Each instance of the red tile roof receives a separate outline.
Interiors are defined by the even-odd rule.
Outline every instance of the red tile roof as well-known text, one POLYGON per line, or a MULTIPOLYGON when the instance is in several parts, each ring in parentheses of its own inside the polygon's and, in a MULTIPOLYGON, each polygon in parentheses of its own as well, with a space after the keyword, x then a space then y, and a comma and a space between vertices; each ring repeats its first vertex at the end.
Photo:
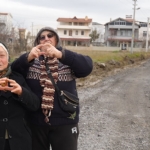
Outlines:
POLYGON ((0 15, 9 15, 13 18, 11 14, 9 13, 1 13, 0 11, 0 15))
POLYGON ((58 18, 57 21, 60 22, 79 22, 82 23, 80 22, 84 23, 88 23, 92 22, 92 19, 87 17, 87 16, 84 18, 79 18, 75 17, 71 18, 58 18))

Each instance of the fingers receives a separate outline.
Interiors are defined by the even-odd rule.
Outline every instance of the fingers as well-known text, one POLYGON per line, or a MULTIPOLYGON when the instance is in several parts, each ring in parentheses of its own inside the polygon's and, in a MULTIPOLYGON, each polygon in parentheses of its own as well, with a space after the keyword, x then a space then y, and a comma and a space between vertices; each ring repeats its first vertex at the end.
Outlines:
POLYGON ((17 94, 17 95, 21 95, 22 93, 22 87, 21 86, 17 86, 17 87, 12 89, 11 92, 17 94))
POLYGON ((1 78, 0 81, 0 86, 3 87, 7 86, 8 84, 7 80, 5 79, 7 78, 1 78))
POLYGON ((38 49, 42 48, 43 44, 40 44, 35 47, 38 49))
POLYGON ((28 58, 28 62, 30 60, 31 61, 33 59, 37 58, 41 55, 46 55, 44 56, 55 58, 53 57, 60 58, 61 54, 59 50, 58 50, 52 45, 50 44, 52 43, 46 43, 44 44, 40 44, 33 48, 29 54, 28 58))
POLYGON ((34 59, 39 57, 40 55, 44 55, 44 52, 41 52, 40 48, 42 47, 42 44, 39 45, 35 47, 33 47, 28 56, 28 62, 29 62, 34 59))
POLYGON ((9 91, 18 95, 21 95, 22 93, 22 87, 14 80, 6 78, 2 78, 0 81, 1 84, 1 82, 5 82, 9 83, 5 86, 0 86, 0 90, 5 91, 9 91))
POLYGON ((54 57, 57 58, 61 58, 62 56, 62 52, 57 49, 53 46, 50 47, 52 48, 47 49, 47 56, 54 58, 54 57))

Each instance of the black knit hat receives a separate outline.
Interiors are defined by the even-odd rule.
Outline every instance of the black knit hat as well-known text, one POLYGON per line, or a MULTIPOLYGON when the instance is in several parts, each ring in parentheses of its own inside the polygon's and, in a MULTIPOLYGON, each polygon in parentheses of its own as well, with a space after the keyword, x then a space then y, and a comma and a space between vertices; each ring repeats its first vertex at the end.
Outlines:
POLYGON ((39 30, 41 31, 38 32, 34 42, 34 46, 38 45, 39 43, 39 38, 42 32, 45 31, 50 31, 54 33, 56 35, 57 43, 56 47, 60 47, 61 43, 60 39, 57 33, 53 28, 49 27, 45 27, 39 30))

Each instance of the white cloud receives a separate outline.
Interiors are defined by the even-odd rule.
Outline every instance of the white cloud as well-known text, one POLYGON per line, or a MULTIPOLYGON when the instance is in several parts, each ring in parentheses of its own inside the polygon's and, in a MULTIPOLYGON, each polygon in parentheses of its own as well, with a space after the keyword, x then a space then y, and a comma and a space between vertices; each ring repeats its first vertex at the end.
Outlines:
MULTIPOLYGON (((82 17, 88 16, 88 17, 93 19, 94 22, 98 22, 104 24, 107 22, 109 22, 110 18, 115 19, 119 17, 125 18, 126 15, 133 15, 133 1, 131 0, 79 0, 81 1, 73 0, 40 0, 1 0, 0 7, 0 11, 3 12, 7 12, 12 14, 14 21, 15 25, 21 27, 31 28, 33 22, 33 26, 40 25, 50 26, 56 29, 57 25, 57 21, 56 20, 60 17, 69 17, 71 18, 75 16, 84 18, 82 17)), ((150 6, 150 1, 148 0, 138 0, 137 3, 137 7, 141 7, 141 9, 137 11, 136 12, 136 19, 142 21, 147 21, 147 18, 150 13, 149 4, 150 6)))

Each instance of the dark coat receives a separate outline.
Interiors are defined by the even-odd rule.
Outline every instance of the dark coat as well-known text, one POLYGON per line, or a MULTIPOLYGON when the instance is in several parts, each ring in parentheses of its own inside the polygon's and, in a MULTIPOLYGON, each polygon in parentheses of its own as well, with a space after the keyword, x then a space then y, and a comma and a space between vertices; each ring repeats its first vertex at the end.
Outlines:
MULTIPOLYGON (((58 70, 58 78, 57 85, 60 90, 64 90, 69 92, 77 96, 78 95, 77 91, 76 82, 75 78, 80 78, 88 76, 92 71, 93 67, 93 63, 92 59, 88 56, 82 55, 66 49, 63 49, 62 53, 64 54, 64 55, 60 61, 59 59, 58 70)), ((33 61, 29 62, 28 63, 27 56, 28 58, 28 53, 26 53, 22 55, 11 64, 12 70, 16 71, 22 74, 26 80, 27 83, 31 89, 41 100, 42 102, 43 88, 40 83, 41 70, 40 61, 41 60, 43 59, 41 55, 39 59, 34 59, 33 61)), ((51 126, 62 125, 77 124, 79 120, 79 111, 80 113, 79 107, 77 110, 75 115, 71 116, 69 112, 63 111, 59 104, 59 98, 57 92, 55 92, 54 99, 54 107, 52 111, 51 110, 51 115, 49 119, 50 121, 51 126)), ((38 111, 34 112, 30 115, 30 122, 39 126, 47 126, 47 125, 44 120, 45 117, 40 108, 38 111)), ((60 50, 62 50, 61 47, 60 50)))
POLYGON ((22 88, 23 91, 21 96, 19 96, 8 91, 6 92, 0 91, 0 150, 2 150, 4 149, 5 141, 5 132, 7 128, 9 138, 9 142, 11 150, 32 150, 32 145, 31 132, 29 128, 26 123, 25 117, 27 113, 30 113, 30 111, 34 111, 38 109, 40 106, 40 101, 36 95, 31 92, 24 79, 20 74, 13 72, 9 77, 9 78, 14 80, 23 87, 22 88))

